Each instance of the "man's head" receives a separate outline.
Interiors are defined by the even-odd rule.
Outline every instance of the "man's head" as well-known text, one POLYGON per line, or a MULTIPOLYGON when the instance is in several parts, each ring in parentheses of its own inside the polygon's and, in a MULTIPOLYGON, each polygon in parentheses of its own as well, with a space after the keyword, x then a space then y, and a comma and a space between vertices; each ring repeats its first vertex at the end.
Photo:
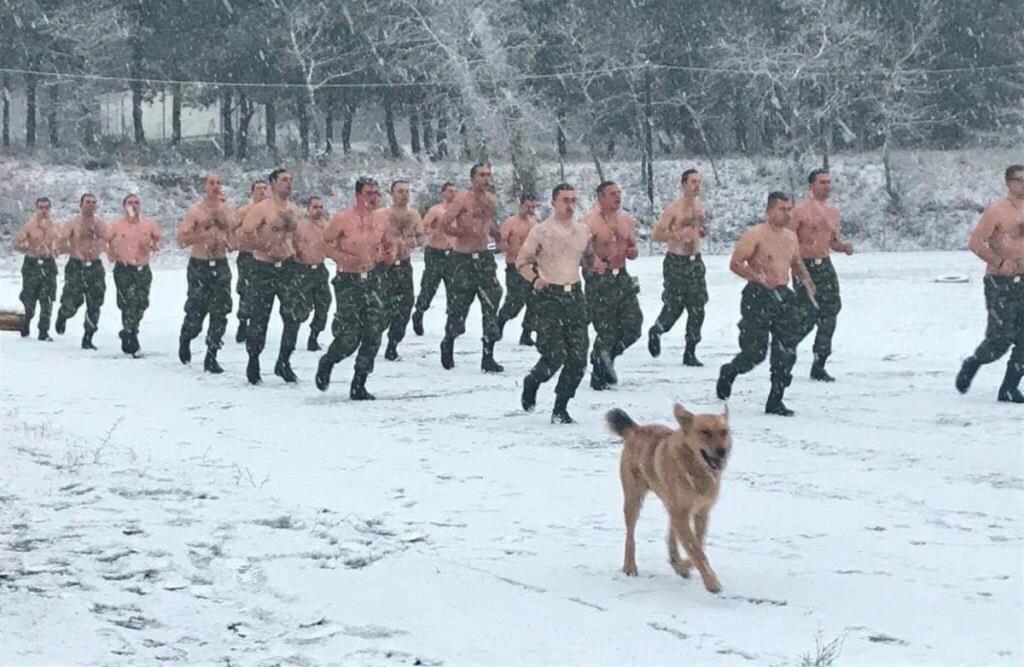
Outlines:
POLYGON ((571 218, 575 212, 577 201, 577 195, 574 187, 567 183, 560 183, 553 188, 552 193, 552 207, 555 218, 563 220, 571 218))
POLYGON ((131 218, 136 216, 141 211, 141 202, 139 197, 137 194, 131 193, 124 197, 122 201, 122 207, 126 214, 131 218))
POLYGON ((277 168, 271 172, 268 178, 271 190, 274 196, 280 199, 286 199, 291 196, 292 190, 292 176, 285 168, 277 168))
POLYGON ((445 182, 441 187, 441 195, 442 199, 446 204, 450 204, 454 199, 458 192, 457 188, 453 182, 445 182))
POLYGON ((519 201, 518 214, 525 218, 533 217, 535 215, 537 203, 536 196, 531 193, 525 193, 520 196, 519 201))
POLYGON ((355 184, 355 194, 357 206, 369 210, 375 210, 379 205, 379 199, 380 195, 378 183, 374 179, 367 177, 359 177, 355 184))
POLYGON ((46 197, 40 197, 35 200, 35 210, 39 217, 46 218, 50 217, 52 209, 52 205, 50 199, 46 197))
POLYGON ((696 196, 700 194, 701 190, 701 177, 698 171, 694 167, 686 170, 682 173, 680 182, 682 191, 685 196, 696 196))
POLYGON ((97 205, 97 198, 91 193, 84 193, 80 199, 80 209, 82 214, 88 216, 94 215, 97 205))
POLYGON ((221 195, 222 182, 221 175, 211 172, 206 175, 204 181, 204 191, 208 198, 215 199, 213 198, 219 199, 221 195))
POLYGON ((252 182, 250 190, 252 203, 258 203, 268 197, 268 182, 261 180, 252 182))
POLYGON ((470 175, 472 186, 475 191, 480 192, 490 190, 492 181, 492 172, 490 163, 477 163, 471 168, 470 175))
POLYGON ((405 180, 399 179, 392 182, 390 188, 390 192, 392 200, 392 205, 396 207, 406 207, 410 199, 410 183, 405 180))
POLYGON ((597 186, 597 202, 601 211, 605 213, 609 213, 617 211, 621 208, 622 198, 621 190, 615 182, 611 181, 604 181, 597 186))
POLYGON ((312 196, 307 201, 307 214, 310 220, 321 220, 324 214, 324 204, 320 197, 312 196))
POLYGON ((829 171, 825 169, 816 169, 811 171, 808 177, 808 181, 809 187, 812 197, 819 200, 823 200, 828 198, 832 189, 832 184, 829 171))
POLYGON ((1024 198, 1024 165, 1012 165, 1005 170, 1005 179, 1010 195, 1018 199, 1024 198))
POLYGON ((768 194, 766 213, 766 222, 773 227, 786 227, 789 223, 791 210, 793 206, 789 196, 782 192, 776 191, 768 194))

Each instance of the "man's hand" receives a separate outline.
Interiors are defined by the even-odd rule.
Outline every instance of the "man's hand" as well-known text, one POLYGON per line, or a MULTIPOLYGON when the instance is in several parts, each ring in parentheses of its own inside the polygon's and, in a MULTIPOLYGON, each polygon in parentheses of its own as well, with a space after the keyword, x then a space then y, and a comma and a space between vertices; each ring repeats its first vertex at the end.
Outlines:
POLYGON ((854 249, 852 244, 848 242, 843 244, 842 251, 848 256, 854 254, 854 249))
POLYGON ((548 287, 549 285, 548 281, 539 276, 533 281, 533 287, 535 291, 540 291, 548 287))
POLYGON ((639 255, 638 249, 635 245, 628 248, 625 255, 626 258, 632 260, 636 259, 639 255))
POLYGON ((808 280, 804 280, 803 283, 805 289, 811 298, 816 297, 816 287, 813 282, 814 281, 808 280))

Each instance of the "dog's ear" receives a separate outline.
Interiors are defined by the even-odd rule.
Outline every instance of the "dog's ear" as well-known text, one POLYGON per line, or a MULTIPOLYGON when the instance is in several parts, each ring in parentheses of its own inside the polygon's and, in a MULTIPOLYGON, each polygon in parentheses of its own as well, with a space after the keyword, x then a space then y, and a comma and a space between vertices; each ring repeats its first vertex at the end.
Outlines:
POLYGON ((673 409, 674 416, 679 424, 683 429, 688 429, 692 424, 694 417, 694 415, 688 411, 679 403, 675 403, 673 409))

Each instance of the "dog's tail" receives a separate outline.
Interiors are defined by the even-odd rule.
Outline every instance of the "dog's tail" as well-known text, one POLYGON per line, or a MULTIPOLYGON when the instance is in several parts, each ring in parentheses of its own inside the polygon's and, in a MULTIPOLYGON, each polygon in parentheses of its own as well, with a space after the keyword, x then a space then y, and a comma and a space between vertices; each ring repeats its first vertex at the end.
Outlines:
POLYGON ((623 410, 618 407, 606 413, 606 423, 610 431, 621 437, 625 436, 628 432, 638 426, 634 420, 623 410))

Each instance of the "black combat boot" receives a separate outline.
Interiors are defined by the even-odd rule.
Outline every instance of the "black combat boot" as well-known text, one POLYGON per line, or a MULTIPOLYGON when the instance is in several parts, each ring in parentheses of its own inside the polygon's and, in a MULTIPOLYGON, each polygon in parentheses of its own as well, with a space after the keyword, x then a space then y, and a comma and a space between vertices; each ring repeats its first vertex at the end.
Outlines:
POLYGON ((696 343, 692 342, 687 342, 683 358, 683 365, 693 367, 702 367, 703 363, 698 360, 695 353, 696 343))
POLYGON ((819 354, 815 354, 813 363, 810 372, 810 378, 814 380, 825 382, 834 382, 835 378, 826 372, 825 365, 828 355, 819 354))
POLYGON ((57 334, 62 335, 66 332, 66 319, 59 314, 55 322, 55 330, 57 334))
POLYGON ((315 351, 319 351, 322 349, 317 339, 320 332, 311 330, 310 333, 307 344, 307 350, 315 352, 315 351))
POLYGON ((784 385, 774 380, 771 385, 771 390, 765 408, 765 413, 783 416, 792 416, 796 413, 786 407, 782 400, 785 389, 784 385))
POLYGON ((1024 396, 1019 389, 1019 385, 1022 377, 1022 373, 1012 361, 1007 366, 1006 372, 1001 386, 998 393, 998 401, 1002 402, 1019 403, 1024 403, 1024 396))
POLYGON ((22 338, 30 336, 31 330, 30 328, 31 324, 31 319, 32 315, 28 313, 25 313, 22 319, 22 322, 19 330, 22 338))
POLYGON ((504 367, 495 361, 493 355, 493 351, 495 342, 491 341, 483 340, 483 345, 481 365, 481 370, 486 373, 500 373, 504 371, 504 367))
POLYGON ((655 358, 659 357, 661 352, 660 337, 660 331, 658 331, 656 327, 652 327, 648 333, 648 349, 651 356, 655 358))
POLYGON ((255 385, 260 384, 262 380, 261 379, 259 356, 250 354, 246 370, 246 375, 250 384, 255 385))
POLYGON ((274 370, 274 374, 282 378, 287 383, 293 383, 297 382, 297 378, 290 364, 290 357, 291 353, 284 353, 282 352, 277 359, 274 370))
POLYGON ((123 353, 127 354, 131 354, 130 332, 122 329, 119 333, 119 337, 121 341, 121 349, 123 353))
POLYGON ((521 404, 524 410, 528 412, 532 411, 535 407, 537 393, 541 383, 531 372, 524 378, 523 387, 521 398, 521 404))
POLYGON ((966 393, 969 389, 974 377, 981 365, 973 355, 964 359, 961 368, 956 377, 955 384, 957 390, 961 393, 966 393))
POLYGON ((223 369, 219 364, 216 357, 217 351, 211 348, 212 349, 208 349, 204 361, 204 371, 213 374, 219 374, 223 373, 223 369))
POLYGON ((727 363, 721 366, 718 380, 716 386, 716 393, 719 399, 726 400, 731 396, 732 386, 734 381, 738 374, 731 363, 727 363))
POLYGON ((186 365, 190 363, 191 361, 190 339, 183 336, 179 338, 179 343, 178 356, 181 363, 186 365))
POLYGON ((411 317, 412 324, 414 332, 418 337, 424 335, 423 318, 423 312, 415 309, 411 317))
POLYGON ((396 341, 389 339, 384 356, 385 359, 391 361, 397 361, 399 358, 397 347, 398 343, 396 341))
POLYGON ((247 338, 247 321, 243 319, 239 319, 238 326, 236 333, 235 339, 236 343, 242 343, 246 342, 247 338))
POLYGON ((531 332, 527 327, 523 327, 519 341, 519 345, 532 347, 536 345, 535 341, 531 334, 531 332))
POLYGON ((315 381, 317 388, 321 391, 326 391, 329 386, 332 372, 334 364, 329 361, 326 354, 319 359, 315 381))
POLYGON ((442 367, 448 370, 452 369, 454 366, 454 338, 445 337, 440 344, 441 360, 442 367))
POLYGON ((601 391, 609 389, 609 384, 607 381, 602 362, 599 358, 592 359, 592 367, 590 385, 593 390, 597 391, 601 391))
POLYGON ((86 349, 97 350, 96 346, 92 343, 93 333, 95 333, 90 331, 84 333, 83 338, 81 344, 82 349, 86 349))
POLYGON ((551 417, 551 424, 572 424, 576 422, 570 415, 567 410, 567 406, 569 399, 567 396, 557 395, 555 405, 551 417))
POLYGON ((353 377, 350 390, 350 399, 356 401, 371 400, 375 400, 375 396, 367 391, 365 387, 365 382, 367 378, 367 373, 356 371, 353 377))

